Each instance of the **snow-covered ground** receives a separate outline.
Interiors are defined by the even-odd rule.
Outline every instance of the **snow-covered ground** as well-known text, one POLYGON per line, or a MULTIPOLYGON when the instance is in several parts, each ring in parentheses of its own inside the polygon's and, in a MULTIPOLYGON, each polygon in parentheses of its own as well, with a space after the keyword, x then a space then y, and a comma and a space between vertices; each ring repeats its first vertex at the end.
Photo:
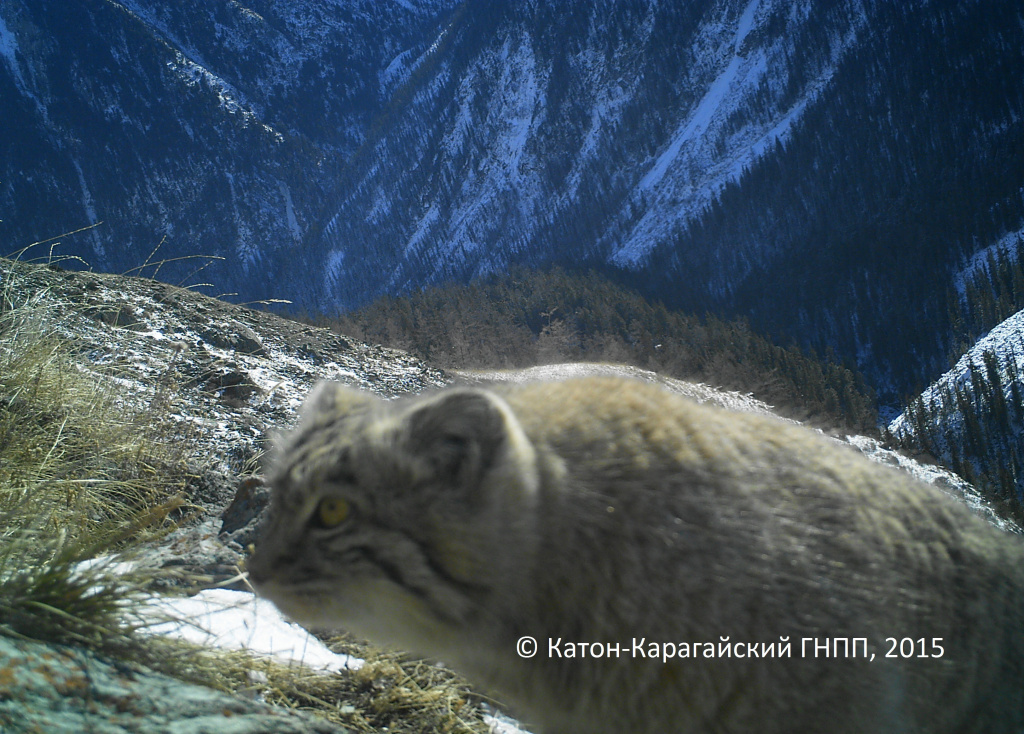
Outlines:
MULTIPOLYGON (((153 623, 145 629, 149 634, 160 634, 202 645, 232 650, 245 650, 255 655, 271 657, 278 661, 302 665, 312 670, 327 673, 358 670, 364 664, 363 660, 346 655, 334 653, 308 631, 284 618, 273 604, 248 592, 223 589, 206 589, 191 597, 155 597, 138 612, 153 623)), ((483 715, 493 734, 530 734, 513 719, 498 713, 483 715)))
POLYGON ((258 655, 269 656, 284 662, 295 662, 313 669, 331 672, 360 669, 364 661, 347 655, 334 653, 308 631, 284 618, 272 603, 247 592, 225 589, 206 589, 190 597, 154 597, 139 611, 143 618, 152 621, 152 625, 145 628, 147 632, 219 648, 245 650, 258 655))

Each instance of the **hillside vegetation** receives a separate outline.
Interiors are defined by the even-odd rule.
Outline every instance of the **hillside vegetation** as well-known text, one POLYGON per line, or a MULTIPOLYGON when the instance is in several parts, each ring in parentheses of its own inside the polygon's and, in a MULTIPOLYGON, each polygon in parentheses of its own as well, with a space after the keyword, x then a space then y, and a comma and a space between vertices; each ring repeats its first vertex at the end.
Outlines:
MULTIPOLYGON (((366 661, 364 667, 348 676, 325 676, 307 668, 149 634, 145 629, 165 619, 148 608, 153 595, 176 595, 212 583, 214 569, 173 563, 158 567, 151 560, 170 544, 189 545, 177 531, 199 519, 205 509, 192 504, 217 449, 177 412, 183 400, 201 404, 174 366, 149 371, 129 361, 128 352, 152 354, 157 342, 145 335, 159 320, 141 307, 140 284, 151 288, 153 281, 97 279, 73 297, 75 279, 58 267, 46 268, 0 259, 0 638, 61 644, 72 652, 87 651, 91 660, 109 660, 132 681, 132 698, 109 692, 103 681, 66 684, 47 659, 18 671, 0 654, 0 732, 59 731, 50 721, 74 719, 65 731, 150 731, 105 720, 106 709, 131 700, 131 711, 114 711, 137 721, 157 715, 148 696, 155 690, 187 698, 191 689, 143 688, 155 671, 211 689, 311 713, 354 732, 392 731, 408 734, 443 731, 471 734, 487 731, 476 694, 454 672, 345 637, 332 638, 331 646, 366 661), (30 710, 35 702, 4 694, 23 690, 28 667, 44 673, 66 698, 57 712, 30 710), (110 352, 82 338, 78 316, 106 326, 110 352), (123 300, 102 309, 83 300, 120 290, 123 300), (132 319, 151 318, 145 330, 123 328, 132 319), (36 728, 25 722, 25 711, 47 722, 36 728), (151 391, 133 391, 128 384, 149 386, 151 391)), ((171 293, 180 320, 208 325, 215 322, 212 310, 198 302, 171 293)), ((234 733, 259 732, 240 709, 229 706, 221 716, 234 733)), ((184 711, 173 714, 164 730, 193 731, 184 711)), ((189 699, 181 708, 193 713, 203 702, 189 699)), ((283 732, 315 731, 312 727, 274 729, 283 732)), ((302 348, 311 351, 316 343, 307 335, 302 348)), ((223 455, 238 446, 220 446, 223 455)))
POLYGON ((0 282, 0 634, 13 634, 104 649, 129 644, 132 630, 124 614, 147 580, 120 575, 115 582, 106 563, 82 568, 81 562, 122 551, 170 527, 166 518, 184 505, 182 497, 190 475, 185 436, 170 437, 166 422, 147 406, 129 404, 119 392, 115 369, 84 370, 61 335, 46 291, 24 300, 0 282))
POLYGON ((931 453, 1004 506, 1018 519, 1024 518, 1024 369, 1024 237, 1008 237, 1002 247, 992 248, 968 267, 961 280, 959 293, 951 294, 950 320, 957 334, 956 347, 950 357, 951 369, 908 405, 902 416, 889 426, 889 432, 903 448, 931 453))
POLYGON ((780 347, 754 332, 744 320, 725 321, 709 316, 702 318, 669 309, 594 273, 579 274, 556 268, 542 272, 514 268, 509 275, 489 277, 466 285, 448 284, 401 297, 384 297, 361 309, 328 320, 336 331, 362 339, 416 352, 429 361, 446 368, 519 367, 568 361, 603 361, 627 363, 669 375, 754 394, 790 416, 860 431, 874 431, 877 419, 872 392, 860 375, 832 361, 822 360, 795 347, 780 347))

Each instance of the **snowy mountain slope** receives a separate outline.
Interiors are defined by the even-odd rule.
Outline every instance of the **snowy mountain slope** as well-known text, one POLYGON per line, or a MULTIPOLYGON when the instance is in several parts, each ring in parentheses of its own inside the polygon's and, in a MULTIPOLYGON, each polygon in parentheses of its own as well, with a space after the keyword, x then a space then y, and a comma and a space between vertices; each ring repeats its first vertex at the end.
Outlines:
POLYGON ((376 294, 447 277, 499 270, 509 261, 594 257, 621 265, 637 266, 656 245, 678 233, 756 160, 787 140, 792 127, 832 79, 837 65, 868 20, 862 10, 848 9, 829 18, 828 49, 797 67, 788 60, 795 46, 819 33, 810 9, 770 0, 741 3, 677 5, 650 3, 621 7, 575 5, 566 10, 535 6, 497 5, 488 13, 463 14, 448 32, 454 50, 423 71, 424 77, 408 106, 398 112, 374 143, 374 155, 353 165, 345 196, 322 229, 322 236, 308 239, 314 258, 332 263, 325 276, 325 297, 347 304, 376 294), (387 278, 365 279, 365 270, 383 267, 387 278))
POLYGON ((714 32, 725 34, 718 50, 732 46, 732 54, 724 53, 727 62, 696 106, 686 115, 667 146, 636 186, 630 203, 648 202, 647 211, 613 250, 612 262, 627 266, 637 266, 651 250, 715 200, 727 182, 738 182, 746 169, 767 152, 788 141, 791 128, 831 80, 841 59, 868 21, 863 14, 854 15, 838 30, 828 59, 816 69, 794 102, 786 91, 790 81, 786 58, 792 37, 799 34, 799 23, 806 20, 807 8, 792 8, 785 30, 760 47, 748 42, 753 33, 772 20, 773 4, 754 0, 745 7, 730 39, 731 26, 724 24, 714 32), (752 97, 760 97, 757 117, 738 125, 752 97))
MULTIPOLYGON (((279 270, 318 213, 337 170, 364 141, 369 122, 384 103, 377 75, 400 52, 427 48, 442 15, 454 2, 379 3, 365 2, 294 3, 262 0, 244 3, 196 0, 170 4, 138 0, 88 0, 70 5, 46 0, 12 0, 0 6, 0 113, 6 133, 0 141, 0 194, 5 252, 87 225, 103 222, 87 234, 65 239, 65 249, 101 270, 124 271, 141 265, 160 242, 159 258, 218 256, 226 260, 203 273, 220 291, 239 292, 244 300, 286 295, 262 273, 279 270)), ((160 274, 173 283, 187 277, 202 261, 170 263, 160 274)))
POLYGON ((140 265, 159 242, 160 277, 178 283, 204 263, 175 257, 222 256, 199 276, 240 299, 287 298, 311 312, 351 308, 378 296, 502 270, 509 264, 595 267, 676 308, 749 318, 755 328, 862 368, 890 402, 940 373, 953 335, 948 320, 950 275, 976 252, 1024 224, 1024 10, 1015 2, 844 0, 697 0, 690 2, 585 3, 331 0, 327 2, 85 0, 70 6, 50 0, 9 0, 0 7, 0 120, 8 134, 0 140, 0 233, 8 251, 101 221, 60 246, 102 270, 124 271, 140 265))
POLYGON ((1024 499, 1024 311, 1020 311, 1001 323, 980 339, 960 358, 955 366, 927 388, 907 409, 889 424, 888 431, 905 445, 929 451, 970 481, 985 477, 986 488, 1005 498, 1024 499))
POLYGON ((983 273, 987 275, 991 268, 990 261, 1001 256, 1016 260, 1017 253, 1024 245, 1024 228, 1008 233, 995 242, 973 254, 954 274, 953 281, 957 294, 961 300, 965 299, 970 281, 983 273))

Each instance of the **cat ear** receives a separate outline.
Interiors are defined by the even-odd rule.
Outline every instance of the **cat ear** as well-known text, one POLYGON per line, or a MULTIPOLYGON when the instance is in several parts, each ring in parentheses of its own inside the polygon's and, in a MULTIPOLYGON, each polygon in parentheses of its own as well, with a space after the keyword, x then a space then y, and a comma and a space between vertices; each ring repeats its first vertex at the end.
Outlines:
POLYGON ((494 394, 478 389, 449 390, 418 404, 406 417, 407 438, 412 452, 426 460, 433 470, 437 479, 462 486, 477 483, 500 456, 506 443, 510 429, 509 422, 516 420, 507 405, 494 394))
POLYGON ((340 382, 324 380, 316 384, 303 403, 300 413, 299 428, 305 430, 325 425, 347 415, 358 412, 362 412, 373 406, 379 399, 370 394, 348 386, 340 382))
POLYGON ((325 380, 317 383, 307 396, 300 409, 298 422, 293 430, 277 433, 274 437, 268 459, 264 465, 268 483, 281 481, 287 468, 293 463, 286 459, 319 432, 347 416, 370 410, 379 402, 379 398, 338 382, 325 380))

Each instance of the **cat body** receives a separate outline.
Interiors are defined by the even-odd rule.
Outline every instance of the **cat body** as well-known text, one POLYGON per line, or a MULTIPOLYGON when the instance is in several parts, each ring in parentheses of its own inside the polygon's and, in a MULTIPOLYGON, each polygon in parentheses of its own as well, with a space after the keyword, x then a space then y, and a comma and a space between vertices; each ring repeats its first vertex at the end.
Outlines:
POLYGON ((280 443, 268 479, 273 489, 270 515, 249 567, 254 586, 293 619, 313 627, 336 628, 446 661, 491 691, 542 733, 823 732, 1024 732, 1024 542, 1000 532, 936 489, 792 423, 700 405, 649 384, 617 377, 458 389, 388 402, 334 383, 322 383, 308 399, 297 428, 280 443))

